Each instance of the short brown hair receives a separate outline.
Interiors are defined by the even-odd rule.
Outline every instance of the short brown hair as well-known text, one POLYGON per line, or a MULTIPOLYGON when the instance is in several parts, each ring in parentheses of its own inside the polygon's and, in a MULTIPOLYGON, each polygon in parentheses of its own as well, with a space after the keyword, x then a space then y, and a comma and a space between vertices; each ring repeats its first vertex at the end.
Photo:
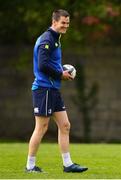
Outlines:
POLYGON ((55 10, 52 15, 52 20, 54 20, 58 21, 59 20, 61 16, 68 17, 70 16, 68 12, 66 10, 60 9, 59 10, 55 10))

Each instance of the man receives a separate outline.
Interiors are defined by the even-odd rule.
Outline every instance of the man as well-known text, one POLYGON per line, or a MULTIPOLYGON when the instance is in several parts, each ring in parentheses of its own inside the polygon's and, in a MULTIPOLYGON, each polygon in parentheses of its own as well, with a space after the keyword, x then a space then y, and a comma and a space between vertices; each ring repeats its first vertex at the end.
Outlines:
POLYGON ((69 26, 69 15, 67 11, 59 9, 61 10, 54 11, 52 15, 52 23, 51 27, 40 36, 37 40, 34 49, 34 71, 35 79, 32 86, 33 97, 33 101, 35 120, 35 128, 29 143, 29 149, 27 162, 26 169, 27 172, 42 172, 42 169, 35 165, 35 159, 38 148, 43 136, 47 130, 48 125, 50 118, 52 115, 55 117, 55 121, 58 127, 58 142, 59 144, 63 162, 63 172, 82 172, 87 170, 89 168, 82 167, 72 162, 69 151, 69 135, 70 125, 65 107, 59 91, 62 79, 67 80, 73 79, 73 78, 68 71, 63 71, 61 60, 61 54, 60 35, 66 33, 67 29, 69 26))

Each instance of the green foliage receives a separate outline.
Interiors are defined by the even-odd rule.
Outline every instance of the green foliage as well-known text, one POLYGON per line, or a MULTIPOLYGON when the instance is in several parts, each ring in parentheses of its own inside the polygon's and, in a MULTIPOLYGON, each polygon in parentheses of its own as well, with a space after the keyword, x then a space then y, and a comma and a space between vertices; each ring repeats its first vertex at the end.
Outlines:
POLYGON ((32 68, 32 62, 33 64, 32 55, 32 50, 28 48, 28 49, 25 47, 24 46, 21 50, 21 52, 18 58, 17 57, 17 62, 14 58, 11 62, 11 64, 18 73, 22 74, 26 73, 28 68, 32 68))
POLYGON ((96 46, 101 44, 104 45, 119 45, 121 42, 120 40, 121 36, 121 2, 118 0, 115 1, 111 0, 108 1, 104 0, 101 1, 97 0, 75 0, 77 1, 69 0, 60 0, 62 1, 55 0, 51 1, 47 0, 46 1, 42 0, 14 0, 10 1, 8 0, 4 1, 0 0, 0 27, 1 31, 0 32, 0 39, 2 44, 17 43, 26 43, 30 44, 34 42, 37 37, 51 25, 51 16, 52 12, 56 9, 62 8, 68 10, 71 16, 71 20, 70 29, 67 34, 64 43, 64 47, 72 47, 73 45, 80 46, 84 46, 91 45, 96 46))
POLYGON ((77 99, 76 97, 75 102, 78 106, 77 106, 82 114, 83 119, 84 131, 84 141, 87 142, 91 142, 91 120, 92 122, 91 116, 91 112, 96 106, 98 101, 97 98, 98 89, 98 85, 97 83, 93 83, 89 91, 87 93, 86 80, 84 69, 84 65, 78 63, 76 66, 77 72, 78 72, 77 76, 75 80, 76 80, 77 95, 77 99))

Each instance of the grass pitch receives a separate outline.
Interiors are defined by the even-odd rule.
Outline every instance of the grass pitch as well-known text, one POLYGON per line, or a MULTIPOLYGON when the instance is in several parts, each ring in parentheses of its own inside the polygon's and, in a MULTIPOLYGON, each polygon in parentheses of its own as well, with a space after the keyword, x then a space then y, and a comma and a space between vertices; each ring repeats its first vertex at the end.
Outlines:
POLYGON ((28 148, 28 144, 24 143, 0 143, 0 179, 120 179, 121 177, 121 145, 115 144, 71 144, 70 147, 71 154, 73 161, 80 164, 88 167, 89 169, 88 171, 81 173, 63 173, 62 169, 62 165, 61 154, 60 156, 58 145, 53 143, 51 144, 46 143, 41 144, 40 148, 37 155, 37 165, 41 167, 45 170, 45 173, 36 174, 32 173, 25 173, 24 170, 26 163, 27 154, 28 148))

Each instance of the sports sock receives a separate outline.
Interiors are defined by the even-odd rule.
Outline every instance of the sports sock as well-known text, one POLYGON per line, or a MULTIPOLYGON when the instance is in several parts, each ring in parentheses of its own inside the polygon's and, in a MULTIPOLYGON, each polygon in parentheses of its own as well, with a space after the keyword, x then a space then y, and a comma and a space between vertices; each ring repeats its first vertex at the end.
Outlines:
POLYGON ((33 169, 34 165, 35 167, 35 163, 36 157, 34 156, 28 156, 26 168, 27 166, 27 169, 33 169))
POLYGON ((71 159, 70 154, 69 152, 65 153, 62 153, 63 166, 64 165, 66 167, 71 166, 73 163, 71 159))

